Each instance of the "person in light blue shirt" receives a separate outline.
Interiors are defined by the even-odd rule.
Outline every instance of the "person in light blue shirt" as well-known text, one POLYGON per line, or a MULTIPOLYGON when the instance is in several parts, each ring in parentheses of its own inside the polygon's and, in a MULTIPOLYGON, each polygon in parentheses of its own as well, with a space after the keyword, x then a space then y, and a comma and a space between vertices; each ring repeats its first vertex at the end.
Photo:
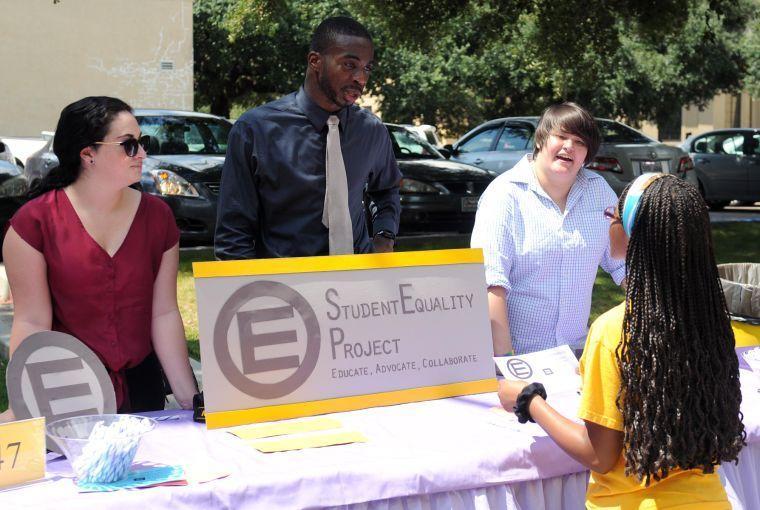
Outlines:
POLYGON ((625 278, 625 261, 611 259, 609 245, 609 224, 604 211, 615 206, 618 198, 604 179, 582 167, 594 158, 600 143, 600 136, 594 118, 577 104, 567 102, 551 106, 543 112, 536 131, 534 153, 523 158, 514 168, 495 179, 481 196, 470 246, 483 249, 490 316, 495 355, 533 352, 566 344, 575 349, 582 348, 586 336, 593 287, 598 267, 602 267, 619 286, 625 278))

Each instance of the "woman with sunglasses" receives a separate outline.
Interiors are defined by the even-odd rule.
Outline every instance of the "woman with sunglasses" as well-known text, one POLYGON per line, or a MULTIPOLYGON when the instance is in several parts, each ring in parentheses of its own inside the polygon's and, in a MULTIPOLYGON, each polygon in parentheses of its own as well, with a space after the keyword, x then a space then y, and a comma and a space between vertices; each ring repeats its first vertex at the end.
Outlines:
MULTIPOLYGON (((105 365, 113 383, 119 412, 133 412, 163 409, 165 400, 164 373, 180 406, 192 409, 192 396, 198 391, 189 362, 183 326, 176 299, 179 233, 171 211, 164 201, 129 187, 140 181, 143 159, 147 156, 139 141, 141 132, 130 106, 118 99, 107 97, 86 97, 63 108, 52 145, 59 163, 30 194, 32 199, 13 216, 4 241, 3 255, 14 300, 14 317, 10 340, 11 355, 23 340, 37 331, 52 330, 71 334, 92 349, 105 365)), ((8 412, 2 418, 13 419, 8 412)))
POLYGON ((582 390, 579 417, 584 421, 579 424, 555 412, 541 385, 507 381, 500 382, 499 397, 505 409, 515 412, 521 422, 536 421, 563 450, 592 471, 587 492, 586 508, 687 508, 731 509, 716 469, 717 464, 736 460, 746 437, 740 414, 741 392, 733 335, 714 258, 708 209, 696 188, 673 175, 644 174, 627 187, 621 195, 617 209, 611 212, 610 239, 612 256, 626 259, 628 281, 625 301, 598 318, 590 328, 581 362, 582 390))

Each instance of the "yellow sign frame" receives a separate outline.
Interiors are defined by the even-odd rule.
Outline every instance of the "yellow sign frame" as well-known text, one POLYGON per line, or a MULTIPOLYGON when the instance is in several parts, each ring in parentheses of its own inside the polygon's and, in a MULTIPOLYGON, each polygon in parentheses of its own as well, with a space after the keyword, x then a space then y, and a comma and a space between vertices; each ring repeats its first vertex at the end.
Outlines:
MULTIPOLYGON (((335 271, 350 271, 407 267, 464 264, 483 264, 482 249, 450 249, 442 250, 370 254, 228 261, 198 262, 193 263, 194 278, 208 278, 290 274, 335 271)), ((496 377, 485 379, 336 398, 229 411, 205 412, 206 424, 209 429, 280 420, 383 406, 400 404, 497 391, 496 377)))
POLYGON ((354 255, 343 255, 311 257, 201 262, 193 262, 193 273, 195 278, 229 277, 257 275, 287 274, 332 271, 352 271, 357 270, 454 264, 483 264, 482 249, 449 249, 440 250, 354 255))

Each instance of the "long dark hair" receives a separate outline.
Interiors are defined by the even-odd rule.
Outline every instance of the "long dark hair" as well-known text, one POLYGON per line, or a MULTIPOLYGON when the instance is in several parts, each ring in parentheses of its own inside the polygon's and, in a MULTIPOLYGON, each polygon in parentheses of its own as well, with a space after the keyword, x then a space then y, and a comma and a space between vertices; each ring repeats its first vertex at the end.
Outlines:
POLYGON ((103 140, 107 133, 111 123, 118 114, 124 111, 132 113, 132 108, 125 102, 115 98, 103 96, 86 97, 68 105, 62 111, 56 129, 53 144, 53 150, 60 162, 29 191, 29 198, 33 198, 53 189, 59 189, 69 185, 76 181, 81 172, 81 150, 103 140))
MULTIPOLYGON (((623 339, 616 352, 621 374, 621 388, 616 402, 623 415, 626 475, 635 475, 639 480, 662 479, 674 468, 689 469, 698 468, 709 474, 719 462, 736 460, 746 438, 740 410, 741 396, 735 342, 715 262, 707 206, 695 187, 674 176, 668 175, 653 181, 643 194, 630 238, 626 257, 627 275, 626 306, 623 325, 623 339)), ((627 188, 620 198, 620 211, 627 194, 627 188)))

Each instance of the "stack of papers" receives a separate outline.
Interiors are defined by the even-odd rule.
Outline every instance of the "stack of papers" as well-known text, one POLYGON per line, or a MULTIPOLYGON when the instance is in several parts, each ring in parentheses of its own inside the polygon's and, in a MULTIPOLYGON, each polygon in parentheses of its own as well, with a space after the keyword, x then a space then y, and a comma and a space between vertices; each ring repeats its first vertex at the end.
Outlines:
POLYGON ((227 431, 243 440, 251 446, 264 453, 269 453, 354 443, 367 441, 366 437, 360 432, 343 428, 341 422, 334 418, 322 417, 308 419, 292 420, 280 422, 245 425, 229 428, 227 431))

